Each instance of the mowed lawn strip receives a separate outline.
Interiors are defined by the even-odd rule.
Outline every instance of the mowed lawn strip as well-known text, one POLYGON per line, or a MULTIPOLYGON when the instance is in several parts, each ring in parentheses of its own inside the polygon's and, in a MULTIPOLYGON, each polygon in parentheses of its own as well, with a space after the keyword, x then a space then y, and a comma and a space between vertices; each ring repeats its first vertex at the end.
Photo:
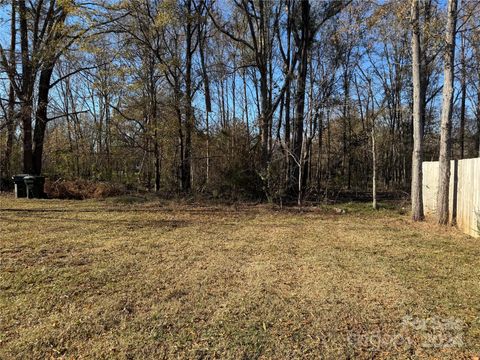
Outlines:
POLYGON ((480 242, 453 229, 444 230, 428 223, 416 224, 394 209, 368 210, 368 204, 346 204, 347 214, 338 214, 330 207, 278 210, 269 206, 181 205, 156 201, 138 204, 107 201, 16 200, 4 195, 0 199, 0 358, 232 358, 392 358, 470 358, 480 355, 480 242))

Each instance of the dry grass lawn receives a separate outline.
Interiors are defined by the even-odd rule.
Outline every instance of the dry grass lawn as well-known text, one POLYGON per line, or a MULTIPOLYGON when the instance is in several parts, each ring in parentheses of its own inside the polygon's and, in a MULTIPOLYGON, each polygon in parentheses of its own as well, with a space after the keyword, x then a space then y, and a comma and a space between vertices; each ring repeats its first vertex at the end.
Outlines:
POLYGON ((267 206, 183 205, 162 202, 96 201, 17 200, 3 195, 0 199, 0 358, 131 359, 194 358, 244 359, 343 358, 431 358, 472 359, 480 355, 480 242, 451 229, 446 231, 427 223, 415 224, 392 208, 374 212, 365 205, 346 204, 347 214, 338 214, 330 207, 312 208, 307 211, 273 209, 267 206))

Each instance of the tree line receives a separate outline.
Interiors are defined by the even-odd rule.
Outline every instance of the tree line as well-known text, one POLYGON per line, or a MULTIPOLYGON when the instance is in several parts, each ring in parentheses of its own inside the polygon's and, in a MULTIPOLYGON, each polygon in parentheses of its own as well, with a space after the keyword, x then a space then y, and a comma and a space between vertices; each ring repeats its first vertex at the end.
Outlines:
MULTIPOLYGON (((440 159, 440 194, 447 194, 450 158, 478 157, 480 149, 480 6, 477 0, 409 0, 366 1, 354 0, 311 1, 307 0, 106 0, 91 2, 72 0, 12 0, 0 2, 0 25, 4 34, 0 40, 0 177, 4 188, 13 173, 44 174, 52 178, 75 178, 119 182, 135 188, 164 193, 204 193, 222 196, 302 202, 333 197, 340 191, 371 192, 375 207, 377 190, 411 192, 414 219, 423 220, 421 161, 440 159)), ((448 222, 448 196, 439 196, 439 223, 448 222)))

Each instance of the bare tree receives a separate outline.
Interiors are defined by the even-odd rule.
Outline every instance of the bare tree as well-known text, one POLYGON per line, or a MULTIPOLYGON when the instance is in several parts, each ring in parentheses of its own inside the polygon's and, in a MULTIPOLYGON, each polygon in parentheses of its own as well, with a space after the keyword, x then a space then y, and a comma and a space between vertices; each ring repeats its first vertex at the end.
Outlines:
POLYGON ((448 3, 447 25, 445 39, 444 77, 441 124, 440 143, 439 173, 437 199, 437 220, 439 224, 446 225, 449 221, 449 198, 450 176, 451 143, 452 121, 452 115, 454 83, 454 69, 455 47, 457 12, 457 0, 449 0, 448 3))
MULTIPOLYGON (((0 182, 2 181, 2 178, 6 178, 11 175, 11 159, 15 127, 15 103, 16 97, 13 77, 9 77, 9 85, 8 106, 6 116, 6 123, 7 137, 5 147, 5 152, 4 156, 1 160, 0 167, 0 182)), ((15 48, 16 46, 16 36, 17 32, 16 27, 16 1, 12 0, 11 7, 10 43, 9 56, 9 65, 12 69, 16 68, 15 48)), ((2 188, 2 184, 0 183, 0 190, 2 188)))
POLYGON ((420 221, 424 219, 422 184, 423 138, 423 126, 422 121, 424 111, 422 99, 422 93, 423 89, 421 80, 422 76, 421 57, 419 8, 419 0, 412 0, 411 7, 412 45, 412 71, 413 93, 413 136, 412 173, 411 187, 412 219, 415 221, 420 221))

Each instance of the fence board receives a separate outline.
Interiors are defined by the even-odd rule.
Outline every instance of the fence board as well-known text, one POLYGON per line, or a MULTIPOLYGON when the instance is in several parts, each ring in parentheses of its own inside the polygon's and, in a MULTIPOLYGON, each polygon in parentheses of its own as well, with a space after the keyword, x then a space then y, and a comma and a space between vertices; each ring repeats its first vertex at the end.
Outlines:
MULTIPOLYGON (((467 234, 476 237, 480 237, 480 158, 473 159, 452 160, 451 164, 450 191, 449 195, 450 217, 456 216, 457 227, 467 234)), ((423 197, 425 212, 431 214, 436 212, 436 198, 438 186, 438 162, 423 162, 423 197)))

